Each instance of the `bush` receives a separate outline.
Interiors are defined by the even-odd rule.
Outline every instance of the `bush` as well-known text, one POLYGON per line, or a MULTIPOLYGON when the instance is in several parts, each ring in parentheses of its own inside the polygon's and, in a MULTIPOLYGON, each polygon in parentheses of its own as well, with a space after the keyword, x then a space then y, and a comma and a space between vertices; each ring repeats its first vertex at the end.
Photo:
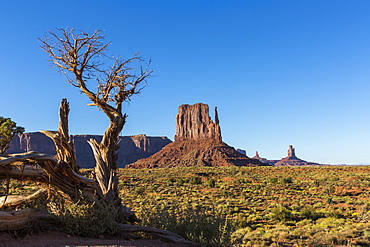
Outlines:
POLYGON ((135 195, 141 195, 145 192, 145 188, 143 187, 137 187, 137 189, 136 187, 134 191, 135 195))
POLYGON ((333 195, 335 192, 335 187, 331 185, 329 185, 324 188, 325 193, 329 195, 333 195))
POLYGON ((288 178, 281 178, 280 177, 279 182, 283 184, 293 183, 292 178, 290 177, 286 177, 288 178))
POLYGON ((176 179, 174 178, 169 178, 167 181, 167 185, 173 185, 176 181, 176 179))
POLYGON ((230 235, 233 231, 233 227, 230 221, 225 218, 218 215, 211 215, 206 213, 205 209, 201 208, 194 209, 190 206, 185 206, 173 208, 163 205, 153 208, 141 208, 140 212, 137 216, 143 220, 143 225, 165 229, 173 232, 189 240, 200 244, 200 246, 229 246, 230 240, 230 235))
POLYGON ((292 214, 291 211, 283 206, 280 205, 272 209, 271 216, 272 219, 280 222, 284 222, 290 220, 292 218, 292 214))
POLYGON ((195 185, 197 184, 201 184, 202 182, 201 178, 197 176, 193 176, 189 178, 189 184, 195 185))
POLYGON ((327 197, 326 199, 326 203, 329 204, 333 204, 333 198, 331 197, 327 197))
POLYGON ((277 184, 278 182, 278 178, 274 177, 272 178, 271 179, 270 177, 269 182, 273 184, 277 184))
POLYGON ((313 207, 309 206, 307 207, 305 207, 300 210, 300 215, 304 217, 305 219, 309 219, 316 220, 319 218, 323 217, 323 215, 319 212, 316 211, 313 207))
POLYGON ((177 180, 176 178, 176 182, 180 185, 182 185, 186 182, 181 178, 178 178, 177 180))
POLYGON ((214 188, 216 183, 216 181, 212 178, 211 177, 208 181, 208 185, 210 188, 214 188))
POLYGON ((63 229, 68 233, 72 235, 84 236, 89 237, 97 237, 102 234, 111 235, 117 232, 114 225, 114 220, 116 215, 115 211, 111 205, 107 205, 106 203, 101 201, 97 201, 89 204, 77 202, 78 203, 68 203, 64 204, 64 207, 60 207, 60 205, 53 205, 54 207, 53 213, 60 219, 64 226, 63 229))

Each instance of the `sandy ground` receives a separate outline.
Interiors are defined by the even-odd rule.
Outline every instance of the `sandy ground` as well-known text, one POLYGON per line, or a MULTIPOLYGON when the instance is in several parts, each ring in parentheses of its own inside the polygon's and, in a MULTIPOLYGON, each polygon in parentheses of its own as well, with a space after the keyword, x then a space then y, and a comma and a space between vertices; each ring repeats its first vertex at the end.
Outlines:
POLYGON ((132 241, 126 240, 119 236, 113 236, 107 237, 103 239, 94 239, 82 237, 68 235, 67 233, 54 231, 50 231, 46 233, 40 233, 33 235, 26 235, 25 237, 17 239, 12 238, 10 234, 6 233, 0 233, 0 246, 15 247, 48 247, 87 246, 92 246, 99 247, 97 246, 112 247, 146 246, 149 247, 193 247, 193 245, 186 244, 172 243, 168 243, 161 240, 138 240, 132 241))

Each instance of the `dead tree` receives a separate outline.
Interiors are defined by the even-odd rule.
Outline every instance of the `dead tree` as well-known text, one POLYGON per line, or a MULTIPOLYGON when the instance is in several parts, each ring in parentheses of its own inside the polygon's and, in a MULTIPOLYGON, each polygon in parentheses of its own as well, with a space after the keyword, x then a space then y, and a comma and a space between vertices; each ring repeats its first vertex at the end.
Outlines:
MULTIPOLYGON (((58 151, 56 158, 48 155, 31 152, 20 154, 0 155, 0 179, 12 179, 36 181, 48 185, 49 189, 42 188, 33 194, 26 196, 6 196, 0 197, 0 208, 15 208, 18 206, 23 206, 40 197, 50 194, 50 189, 62 194, 68 200, 74 202, 82 201, 85 203, 90 203, 98 201, 105 203, 109 203, 98 181, 79 175, 72 164, 75 160, 73 150, 69 144, 69 138, 62 138, 68 136, 68 114, 69 110, 67 101, 64 98, 61 103, 59 115, 60 116, 59 128, 57 132, 43 132, 52 138, 58 151)), ((14 212, 10 212, 0 211, 0 231, 20 229, 31 222, 39 224, 59 224, 58 218, 44 210, 39 210, 27 208, 22 210, 14 212)), ((121 232, 128 233, 142 231, 167 239, 174 242, 194 244, 180 236, 169 231, 145 226, 133 225, 131 223, 139 222, 134 213, 127 207, 121 205, 117 210, 120 215, 114 223, 115 227, 121 232)))
POLYGON ((53 140, 56 150, 57 155, 56 156, 57 159, 65 162, 71 166, 72 170, 78 173, 79 167, 76 162, 76 160, 73 143, 70 139, 69 134, 69 130, 68 117, 70 109, 69 108, 69 104, 66 99, 62 99, 59 110, 59 122, 58 131, 40 131, 44 134, 53 140))
POLYGON ((118 209, 121 208, 121 202, 118 196, 118 180, 116 172, 117 166, 117 156, 116 151, 119 149, 118 140, 119 135, 125 124, 127 115, 122 113, 122 105, 125 101, 129 101, 133 95, 140 93, 146 80, 153 73, 149 69, 150 61, 143 66, 144 61, 137 53, 129 59, 124 60, 117 58, 112 58, 113 62, 111 67, 105 68, 102 59, 110 59, 106 54, 109 43, 104 43, 104 36, 101 35, 101 31, 96 31, 91 34, 81 31, 77 31, 73 29, 58 29, 57 32, 51 31, 47 33, 45 39, 41 40, 43 50, 49 55, 52 62, 62 73, 66 75, 67 81, 72 85, 76 87, 92 101, 91 105, 96 106, 105 113, 109 119, 110 123, 104 134, 100 143, 93 139, 88 140, 91 146, 96 160, 96 165, 94 173, 104 196, 107 201, 115 205, 118 209), (90 90, 92 84, 97 83, 97 91, 90 90))
MULTIPOLYGON (((122 104, 136 94, 141 93, 142 85, 151 74, 148 62, 145 67, 139 66, 138 70, 133 69, 135 64, 144 62, 141 57, 136 54, 128 60, 114 59, 113 64, 110 68, 104 69, 100 59, 107 58, 105 53, 108 45, 103 43, 104 37, 97 30, 91 35, 84 32, 75 32, 75 30, 59 29, 57 33, 49 32, 42 41, 42 47, 50 56, 51 60, 67 77, 68 82, 76 87, 92 101, 91 105, 96 106, 106 114, 110 122, 100 143, 93 139, 89 141, 94 153, 96 164, 94 172, 94 178, 90 179, 79 175, 72 144, 69 139, 68 128, 68 118, 69 108, 66 100, 62 100, 59 113, 60 119, 58 131, 42 131, 53 140, 57 151, 57 157, 32 152, 21 154, 7 155, 0 156, 0 179, 14 179, 31 180, 47 184, 51 189, 63 194, 68 201, 76 202, 93 203, 99 201, 111 205, 116 209, 117 216, 114 222, 117 229, 124 232, 131 232, 144 231, 175 242, 190 243, 190 242, 171 232, 164 230, 131 224, 139 221, 131 210, 123 205, 118 196, 117 155, 119 134, 125 124, 127 115, 122 113, 122 104), (97 83, 97 89, 94 93, 89 88, 93 82, 97 83)), ((17 229, 26 223, 32 222, 53 222, 57 221, 56 217, 44 211, 26 209, 15 212, 6 212, 0 211, 0 229, 17 229)), ((48 190, 41 189, 32 195, 24 197, 5 196, 0 198, 1 207, 11 207, 23 204, 28 200, 34 200, 46 193, 50 194, 48 190)))

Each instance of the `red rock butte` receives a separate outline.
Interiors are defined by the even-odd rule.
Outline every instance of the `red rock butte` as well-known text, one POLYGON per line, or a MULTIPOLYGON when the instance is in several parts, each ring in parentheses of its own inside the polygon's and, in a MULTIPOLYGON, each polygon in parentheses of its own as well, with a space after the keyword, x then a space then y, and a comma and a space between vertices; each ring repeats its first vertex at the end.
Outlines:
POLYGON ((142 159, 125 167, 130 168, 153 168, 203 166, 255 166, 264 165, 258 160, 249 158, 228 145, 222 141, 221 131, 219 123, 217 108, 215 108, 215 117, 214 121, 210 118, 208 105, 200 103, 192 105, 181 105, 176 116, 176 130, 175 141, 165 146, 158 152, 148 158, 142 159))
POLYGON ((288 156, 275 163, 274 166, 317 166, 321 164, 310 162, 303 160, 296 157, 295 150, 292 145, 289 145, 288 152, 288 156))
POLYGON ((196 140, 209 140, 222 141, 221 132, 218 117, 217 108, 215 108, 215 122, 212 121, 209 115, 209 109, 208 105, 199 103, 192 105, 181 105, 178 110, 178 114, 176 116, 176 130, 175 141, 196 140))

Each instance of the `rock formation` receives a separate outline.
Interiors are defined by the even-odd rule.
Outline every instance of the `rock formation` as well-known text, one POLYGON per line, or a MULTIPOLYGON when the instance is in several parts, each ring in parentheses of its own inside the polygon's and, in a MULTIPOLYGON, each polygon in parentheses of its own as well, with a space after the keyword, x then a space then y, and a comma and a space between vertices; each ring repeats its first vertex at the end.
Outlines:
POLYGON ((217 141, 222 141, 218 117, 217 108, 215 108, 215 122, 212 121, 209 115, 209 107, 205 104, 199 103, 192 105, 181 105, 178 109, 178 113, 176 117, 176 130, 175 141, 193 140, 197 140, 210 139, 217 141))
MULTIPOLYGON (((117 151, 118 157, 118 163, 119 167, 123 167, 128 164, 135 162, 139 159, 146 158, 162 149, 163 147, 171 142, 167 137, 149 137, 145 135, 138 135, 134 136, 124 136, 120 137, 119 142, 121 148, 117 151)), ((51 139, 39 132, 35 132, 33 133, 23 133, 25 134, 15 136, 7 152, 10 153, 20 153, 34 151, 51 155, 56 155, 55 147, 51 139)), ((99 142, 103 137, 99 135, 72 135, 71 140, 73 141, 76 153, 77 163, 81 168, 90 168, 95 166, 95 160, 90 146, 86 141, 92 138, 95 139, 99 142)))
POLYGON ((256 151, 256 155, 252 158, 255 159, 256 159, 263 163, 270 165, 274 165, 278 160, 268 160, 265 158, 260 157, 259 153, 257 152, 259 151, 256 151))
POLYGON ((258 151, 256 151, 256 153, 254 157, 252 158, 257 159, 259 160, 262 159, 259 155, 258 151))
POLYGON ((241 149, 237 149, 235 150, 244 155, 248 155, 247 154, 246 150, 241 149))
POLYGON ((310 162, 308 162, 304 160, 297 158, 295 154, 295 150, 292 145, 289 145, 288 152, 288 156, 275 163, 274 166, 317 166, 321 164, 310 162))
POLYGON ((175 141, 165 146, 162 150, 148 158, 139 160, 131 165, 125 166, 128 168, 145 168, 168 167, 203 166, 256 166, 262 164, 258 160, 252 159, 238 152, 233 148, 222 142, 221 132, 218 117, 217 108, 215 108, 215 122, 212 121, 209 115, 209 110, 208 105, 199 103, 194 105, 183 105, 179 107, 176 119, 176 130, 175 141))
POLYGON ((289 145, 288 152, 288 157, 291 159, 297 158, 295 154, 295 150, 292 145, 289 145))

